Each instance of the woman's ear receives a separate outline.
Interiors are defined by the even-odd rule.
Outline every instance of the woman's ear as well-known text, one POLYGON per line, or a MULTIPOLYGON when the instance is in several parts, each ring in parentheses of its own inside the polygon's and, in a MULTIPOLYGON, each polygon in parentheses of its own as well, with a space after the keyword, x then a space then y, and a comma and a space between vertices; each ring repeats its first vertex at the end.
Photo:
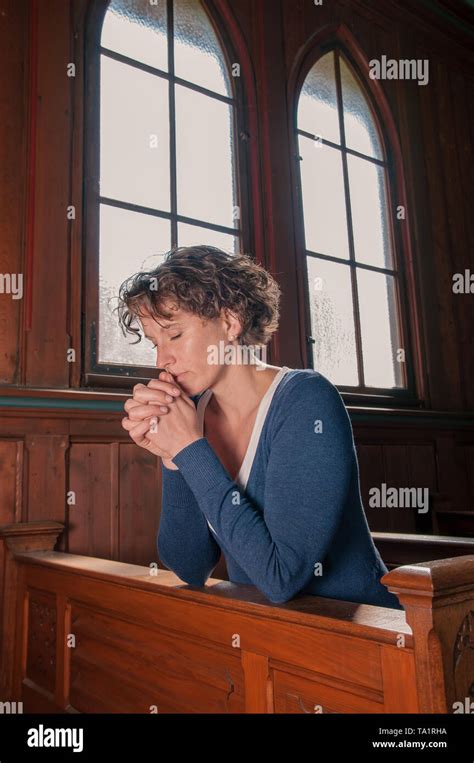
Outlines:
POLYGON ((230 339, 229 335, 235 338, 239 336, 242 329, 240 321, 237 315, 232 312, 226 308, 224 308, 223 311, 224 330, 230 339))

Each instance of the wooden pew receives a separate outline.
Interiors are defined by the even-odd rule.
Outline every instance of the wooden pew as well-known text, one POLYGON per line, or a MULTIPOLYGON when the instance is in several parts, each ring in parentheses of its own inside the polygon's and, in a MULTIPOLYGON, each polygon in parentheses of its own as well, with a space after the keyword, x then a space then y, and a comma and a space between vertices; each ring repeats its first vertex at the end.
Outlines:
POLYGON ((0 526, 0 565, 3 594, 0 606, 0 701, 23 702, 23 712, 247 713, 452 713, 454 703, 474 699, 474 555, 403 566, 387 573, 382 581, 402 602, 406 612, 312 596, 301 596, 283 605, 271 604, 253 587, 210 578, 202 589, 185 585, 171 572, 90 557, 60 553, 53 550, 63 524, 42 521, 0 526))
POLYGON ((384 562, 389 570, 403 565, 454 557, 474 554, 474 538, 466 538, 450 536, 401 533, 377 532, 371 532, 372 538, 384 562))

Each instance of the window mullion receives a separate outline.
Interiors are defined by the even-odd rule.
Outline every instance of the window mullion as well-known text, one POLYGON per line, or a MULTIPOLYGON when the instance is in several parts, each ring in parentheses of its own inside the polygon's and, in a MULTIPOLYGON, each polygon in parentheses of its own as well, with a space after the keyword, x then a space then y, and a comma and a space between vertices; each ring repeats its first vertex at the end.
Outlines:
POLYGON ((356 348, 359 379, 359 385, 365 388, 360 319, 358 294, 356 276, 355 252, 353 232, 349 182, 347 161, 345 131, 344 124, 342 90, 340 74, 339 50, 335 50, 336 87, 340 133, 341 133, 341 150, 342 158, 344 187, 349 248, 352 293, 356 348))
POLYGON ((174 50, 174 15, 173 0, 168 0, 167 7, 168 58, 169 80, 169 129, 170 151, 170 200, 171 222, 171 247, 176 246, 178 241, 177 230, 177 169, 176 146, 176 120, 175 87, 174 50))

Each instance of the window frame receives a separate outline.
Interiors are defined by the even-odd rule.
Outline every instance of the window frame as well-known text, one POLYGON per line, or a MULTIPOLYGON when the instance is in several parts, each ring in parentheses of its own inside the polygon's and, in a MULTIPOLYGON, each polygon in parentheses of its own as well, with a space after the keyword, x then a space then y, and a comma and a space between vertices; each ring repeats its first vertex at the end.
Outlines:
MULTIPOLYGON (((100 253, 99 229, 100 219, 100 71, 101 41, 103 21, 111 0, 92 0, 86 22, 84 52, 84 66, 85 87, 83 172, 84 202, 84 226, 83 231, 85 272, 83 280, 81 326, 83 354, 82 386, 103 389, 115 388, 128 392, 134 384, 147 382, 158 375, 159 369, 149 366, 98 363, 99 279, 100 253)), ((235 169, 236 202, 240 209, 240 231, 241 251, 248 252, 253 250, 252 243, 255 239, 255 219, 251 197, 251 179, 249 149, 249 110, 242 76, 234 78, 231 74, 232 63, 240 62, 242 75, 243 64, 216 8, 212 0, 200 0, 219 41, 233 94, 233 126, 234 134, 233 161, 235 169)), ((176 216, 171 210, 169 214, 159 216, 170 221, 172 247, 175 242, 177 227, 176 216)), ((173 25, 173 0, 165 0, 167 5, 167 30, 169 36, 173 25)), ((176 176, 170 176, 171 196, 176 192, 176 176)), ((175 131, 171 130, 174 110, 170 110, 170 141, 174 140, 175 131)), ((112 58, 127 63, 127 56, 116 53, 112 58)), ((168 47, 168 69, 171 70, 172 46, 168 47)), ((153 67, 138 62, 140 69, 153 71, 153 67)), ((198 92, 205 92, 206 88, 196 85, 191 87, 198 92)), ((201 223, 201 227, 218 228, 218 225, 201 223)), ((127 203, 129 209, 140 206, 132 203, 127 203)), ((133 337, 129 335, 130 346, 133 347, 133 337)), ((180 78, 173 75, 174 82, 180 82, 180 78)), ((165 78, 169 83, 170 77, 168 72, 165 78)), ((229 100, 220 96, 217 100, 229 100)))
MULTIPOLYGON (((298 129, 298 110, 300 93, 308 74, 314 65, 325 55, 333 51, 344 57, 368 102, 374 118, 382 146, 386 168, 387 219, 389 220, 393 259, 393 272, 397 281, 396 296, 396 305, 401 341, 401 347, 405 349, 405 388, 357 387, 340 384, 336 385, 346 404, 390 407, 413 406, 424 407, 422 381, 420 377, 418 327, 416 310, 413 298, 413 273, 411 267, 411 250, 409 232, 409 214, 406 201, 404 170, 393 119, 380 84, 363 76, 361 63, 366 63, 366 58, 357 48, 347 31, 339 29, 324 39, 313 39, 309 41, 295 69, 293 88, 289 88, 291 103, 290 115, 292 120, 291 139, 294 178, 296 255, 299 263, 300 314, 304 335, 300 340, 306 360, 307 367, 314 369, 311 330, 311 311, 307 267, 307 252, 305 240, 301 171, 298 144, 298 129), (395 208, 398 204, 405 206, 405 219, 402 225, 395 219, 395 208)), ((362 339, 358 301, 354 301, 354 278, 351 272, 351 289, 355 322, 357 363, 362 362, 362 339)), ((366 264, 353 259, 353 241, 349 242, 350 264, 336 257, 325 256, 320 259, 341 263, 353 271, 366 264)), ((352 227, 352 219, 347 204, 348 180, 344 172, 344 188, 347 224, 352 227)), ((339 79, 336 74, 338 112, 342 105, 339 79)), ((346 146, 337 149, 347 154, 346 146)), ((383 268, 376 267, 376 272, 384 272, 383 268)), ((341 123, 343 114, 338 114, 341 123)))

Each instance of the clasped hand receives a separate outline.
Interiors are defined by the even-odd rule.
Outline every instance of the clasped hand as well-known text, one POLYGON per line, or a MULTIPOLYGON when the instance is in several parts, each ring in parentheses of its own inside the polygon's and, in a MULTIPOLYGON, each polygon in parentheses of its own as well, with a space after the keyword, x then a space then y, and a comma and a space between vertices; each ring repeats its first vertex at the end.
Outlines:
POLYGON ((151 380, 148 385, 138 384, 133 387, 133 397, 126 401, 124 408, 128 415, 121 422, 123 428, 127 430, 132 440, 138 445, 165 460, 172 460, 183 448, 202 437, 199 431, 196 407, 191 399, 177 384, 170 373, 162 371, 158 379, 151 380), (177 395, 173 390, 179 390, 177 395))

